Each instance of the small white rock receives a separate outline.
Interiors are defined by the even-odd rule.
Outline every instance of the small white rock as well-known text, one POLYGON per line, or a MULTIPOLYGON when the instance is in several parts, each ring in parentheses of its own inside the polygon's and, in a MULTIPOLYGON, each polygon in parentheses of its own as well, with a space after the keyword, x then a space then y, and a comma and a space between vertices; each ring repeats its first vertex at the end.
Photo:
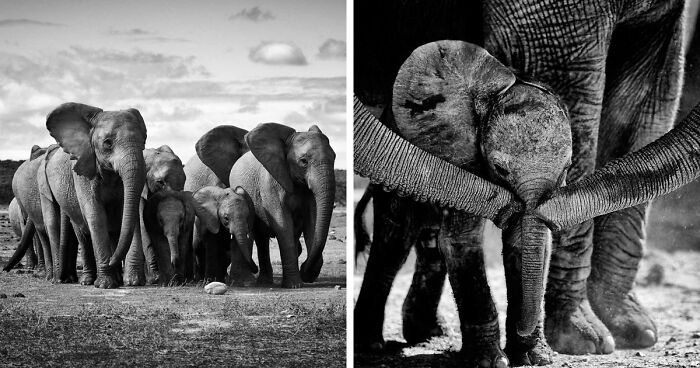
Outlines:
POLYGON ((218 295, 226 294, 227 288, 226 284, 219 282, 211 282, 204 287, 205 292, 209 294, 218 295))

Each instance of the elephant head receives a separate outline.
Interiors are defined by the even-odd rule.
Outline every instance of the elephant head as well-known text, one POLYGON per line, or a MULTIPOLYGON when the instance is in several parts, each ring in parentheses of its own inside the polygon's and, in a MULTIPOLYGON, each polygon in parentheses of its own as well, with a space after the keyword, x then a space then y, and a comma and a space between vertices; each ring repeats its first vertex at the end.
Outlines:
POLYGON ((306 132, 297 132, 290 127, 275 123, 266 123, 259 125, 245 136, 245 140, 251 152, 283 189, 287 193, 311 191, 315 202, 312 219, 313 223, 313 234, 304 234, 307 238, 308 255, 301 267, 301 277, 304 282, 314 282, 317 278, 323 263, 322 252, 325 246, 331 218, 335 193, 335 180, 334 171, 335 153, 331 147, 328 139, 315 124, 306 132))
POLYGON ((117 247, 110 261, 111 267, 119 264, 124 257, 131 243, 134 229, 139 220, 139 198, 145 183, 145 164, 143 154, 146 138, 146 127, 138 110, 134 109, 115 111, 104 111, 99 108, 77 103, 66 103, 59 106, 48 115, 46 123, 47 129, 65 152, 71 155, 71 159, 75 161, 73 168, 76 174, 92 179, 112 171, 120 176, 123 183, 123 208, 120 233, 117 247))
POLYGON ((208 186, 200 189, 193 194, 198 216, 203 226, 210 232, 216 234, 220 231, 222 224, 238 246, 245 261, 248 265, 252 273, 258 273, 258 268, 252 258, 253 233, 253 227, 255 219, 255 212, 253 203, 247 192, 242 187, 230 188, 222 188, 214 186, 208 186))
POLYGON ((146 185, 144 188, 144 198, 148 198, 148 195, 162 190, 181 191, 184 189, 185 175, 182 162, 169 146, 164 145, 155 149, 145 149, 143 153, 146 167, 146 185))
POLYGON ((519 80, 511 71, 480 47, 462 41, 440 41, 427 44, 416 49, 403 64, 394 83, 392 112, 398 132, 410 142, 427 152, 399 148, 400 137, 383 134, 374 137, 367 135, 372 145, 387 146, 393 151, 394 162, 384 167, 386 177, 396 175, 403 180, 421 180, 422 175, 414 176, 394 172, 416 166, 447 182, 427 183, 418 196, 424 198, 434 197, 432 191, 457 187, 455 197, 468 202, 468 212, 493 219, 507 230, 507 246, 515 247, 521 255, 522 296, 521 313, 518 329, 523 336, 532 333, 541 314, 551 242, 551 233, 543 221, 534 216, 527 216, 506 223, 499 220, 517 207, 519 211, 533 211, 542 200, 562 184, 571 160, 571 130, 565 109, 556 96, 543 87, 519 80), (454 172, 460 168, 486 176, 482 179, 454 172), (436 157, 446 161, 457 168, 444 169, 437 166, 436 157), (512 206, 508 202, 520 202, 512 206))
POLYGON ((148 197, 144 209, 144 221, 151 237, 157 244, 156 250, 158 255, 158 266, 160 271, 166 274, 173 274, 177 277, 182 277, 184 273, 184 262, 188 259, 186 255, 192 241, 192 231, 197 207, 190 192, 180 191, 161 190, 148 197))

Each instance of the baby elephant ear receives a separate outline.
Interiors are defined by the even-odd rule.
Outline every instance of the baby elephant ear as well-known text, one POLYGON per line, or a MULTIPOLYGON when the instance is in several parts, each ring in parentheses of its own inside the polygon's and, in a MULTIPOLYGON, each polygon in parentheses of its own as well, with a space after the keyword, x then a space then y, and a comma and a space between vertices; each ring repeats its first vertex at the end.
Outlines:
POLYGON ((228 187, 230 171, 235 162, 245 153, 250 150, 244 139, 248 131, 231 125, 222 125, 214 128, 203 135, 195 144, 196 152, 201 161, 214 172, 219 179, 228 187))
POLYGON ((220 198, 224 189, 222 188, 212 186, 208 186, 200 189, 193 194, 193 203, 195 212, 198 218, 199 217, 202 224, 206 227, 209 232, 216 234, 219 232, 220 226, 218 215, 219 198, 220 198))
POLYGON ((281 186, 285 191, 289 193, 293 192, 293 184, 286 157, 288 149, 287 142, 291 135, 295 133, 294 129, 285 125, 274 123, 267 123, 259 125, 246 135, 245 139, 252 153, 255 157, 281 186))
POLYGON ((175 155, 174 151, 167 145, 163 145, 157 148, 157 150, 161 152, 164 152, 169 153, 175 155))
POLYGON ((468 168, 474 164, 479 156, 478 131, 481 122, 487 114, 493 97, 506 90, 515 83, 516 77, 511 71, 481 47, 462 41, 438 41, 426 44, 415 49, 401 67, 396 78, 393 89, 393 112, 399 132, 409 141, 419 147, 459 167, 468 168))
POLYGON ((94 124, 95 117, 104 110, 92 106, 76 103, 65 103, 53 110, 47 117, 46 126, 49 131, 51 136, 55 138, 58 143, 65 152, 70 154, 72 159, 78 159, 74 166, 74 170, 77 174, 85 176, 89 178, 94 178, 96 174, 95 152, 91 142, 91 130, 94 124))
POLYGON ((40 146, 36 145, 35 145, 31 148, 30 157, 30 161, 35 159, 46 153, 47 149, 45 148, 41 148, 40 146))

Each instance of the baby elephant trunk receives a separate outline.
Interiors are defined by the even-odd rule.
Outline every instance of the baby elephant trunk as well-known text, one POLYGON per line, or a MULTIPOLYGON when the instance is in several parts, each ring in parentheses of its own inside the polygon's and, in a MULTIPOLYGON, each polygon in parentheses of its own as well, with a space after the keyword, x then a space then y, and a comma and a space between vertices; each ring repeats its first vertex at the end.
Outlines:
POLYGON ((181 261, 180 256, 178 238, 179 237, 174 235, 170 234, 167 237, 168 242, 170 251, 170 260, 173 271, 177 274, 178 267, 181 261))
POLYGON ((533 333, 540 319, 545 289, 551 244, 551 233, 543 221, 530 214, 526 214, 514 224, 514 246, 520 250, 521 257, 522 298, 520 319, 517 325, 517 331, 519 335, 526 336, 533 333))

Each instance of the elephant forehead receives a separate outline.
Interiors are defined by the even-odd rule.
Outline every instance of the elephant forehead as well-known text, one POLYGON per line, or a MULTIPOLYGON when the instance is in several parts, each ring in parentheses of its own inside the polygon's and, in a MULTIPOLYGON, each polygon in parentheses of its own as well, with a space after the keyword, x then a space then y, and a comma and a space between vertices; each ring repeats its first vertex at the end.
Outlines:
POLYGON ((97 123, 95 126, 95 135, 102 136, 110 134, 114 134, 118 137, 136 137, 146 140, 142 130, 142 122, 135 116, 127 111, 106 111, 99 114, 97 123))
POLYGON ((323 157, 333 155, 335 154, 331 147, 328 138, 324 134, 316 132, 300 132, 293 137, 292 142, 292 150, 298 155, 313 155, 323 157))
POLYGON ((159 202, 158 207, 159 212, 164 213, 184 213, 184 204, 178 198, 167 196, 159 202))

